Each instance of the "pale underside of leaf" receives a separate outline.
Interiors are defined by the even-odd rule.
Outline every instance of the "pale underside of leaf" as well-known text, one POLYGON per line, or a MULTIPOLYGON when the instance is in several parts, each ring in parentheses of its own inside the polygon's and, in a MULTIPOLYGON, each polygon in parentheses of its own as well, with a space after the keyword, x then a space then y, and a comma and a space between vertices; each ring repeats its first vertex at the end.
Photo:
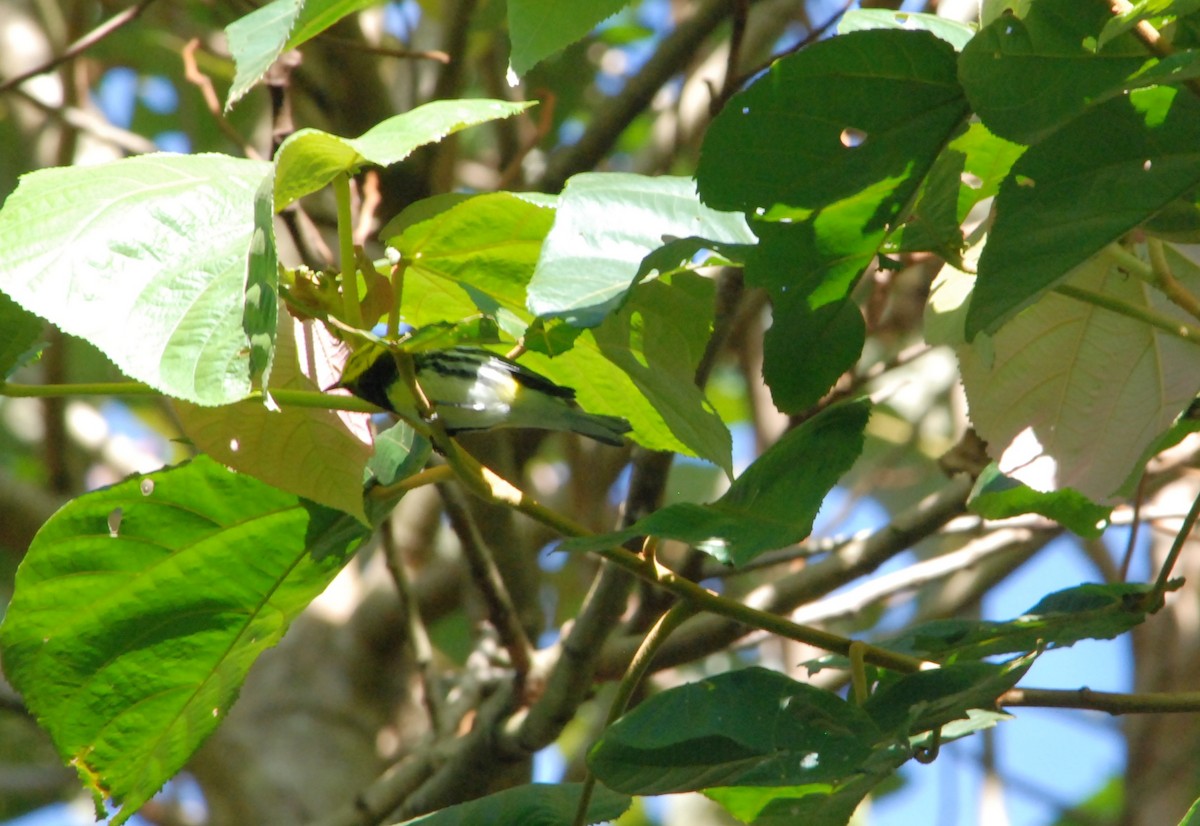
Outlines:
MULTIPOLYGON (((1109 502, 1132 471, 1153 439, 1166 430, 1200 390, 1200 348, 1124 315, 1055 293, 1048 293, 994 335, 957 348, 973 424, 1004 472, 1037 490, 1047 491, 1070 487, 1099 502, 1109 502)), ((1066 283, 1105 294, 1131 304, 1183 319, 1181 312, 1147 284, 1119 270, 1102 254, 1076 269, 1066 283)))

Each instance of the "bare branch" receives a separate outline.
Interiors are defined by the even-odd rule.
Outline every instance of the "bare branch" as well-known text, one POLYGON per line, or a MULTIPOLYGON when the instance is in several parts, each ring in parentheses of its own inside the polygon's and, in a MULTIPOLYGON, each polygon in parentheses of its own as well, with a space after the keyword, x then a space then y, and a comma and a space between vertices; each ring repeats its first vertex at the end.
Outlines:
POLYGON ((0 92, 5 92, 18 86, 33 77, 48 72, 73 59, 132 21, 139 17, 154 0, 141 0, 133 6, 117 14, 78 39, 71 44, 59 55, 12 78, 0 83, 0 92))

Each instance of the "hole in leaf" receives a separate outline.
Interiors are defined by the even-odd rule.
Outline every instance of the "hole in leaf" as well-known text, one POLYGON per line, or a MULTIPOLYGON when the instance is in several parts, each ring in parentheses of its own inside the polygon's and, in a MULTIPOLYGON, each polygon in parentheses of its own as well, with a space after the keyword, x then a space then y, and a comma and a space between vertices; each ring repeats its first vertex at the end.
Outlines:
POLYGON ((1142 164, 1143 171, 1149 172, 1152 167, 1152 160, 1148 159, 1142 164))
POLYGON ((142 480, 140 484, 140 491, 144 496, 148 496, 153 493, 155 485, 154 481, 148 478, 142 480))
POLYGON ((117 538, 123 515, 123 509, 119 507, 111 511, 107 518, 110 537, 117 538))
POLYGON ((845 127, 840 134, 839 139, 843 146, 850 148, 856 148, 862 145, 867 139, 867 132, 853 127, 845 127))
POLYGON ((237 439, 233 437, 230 441, 229 445, 230 451, 236 453, 240 449, 240 445, 237 439))
POLYGON ((1033 188, 1036 184, 1035 180, 1027 176, 1021 175, 1017 175, 1014 180, 1018 186, 1028 188, 1033 188))
POLYGON ((969 172, 963 172, 960 177, 961 182, 970 189, 977 190, 981 188, 983 184, 983 180, 978 176, 969 172))

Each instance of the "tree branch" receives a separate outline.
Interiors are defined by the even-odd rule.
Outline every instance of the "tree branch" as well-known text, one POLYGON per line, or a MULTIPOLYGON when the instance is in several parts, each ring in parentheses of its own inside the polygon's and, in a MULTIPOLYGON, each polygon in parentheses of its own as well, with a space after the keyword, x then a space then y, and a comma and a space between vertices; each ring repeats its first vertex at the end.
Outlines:
POLYGON ((7 91, 38 75, 48 72, 78 56, 116 31, 139 17, 154 0, 139 0, 141 1, 112 17, 76 40, 57 56, 20 74, 0 83, 0 93, 7 91))
POLYGON ((1194 713, 1200 710, 1200 691, 1168 693, 1132 693, 1126 694, 1094 691, 1086 687, 1073 690, 1039 689, 1035 688, 1014 688, 1001 695, 997 702, 1002 707, 1028 707, 1067 708, 1102 711, 1112 715, 1166 713, 1194 713))
POLYGON ((595 168, 612 147, 621 133, 650 103, 659 89, 693 58, 698 45, 711 34, 730 13, 729 0, 704 0, 690 18, 678 25, 658 46, 653 55, 636 75, 629 79, 621 93, 609 99, 595 111, 587 128, 577 143, 560 150, 551 156, 538 188, 547 192, 559 192, 571 175, 595 168))

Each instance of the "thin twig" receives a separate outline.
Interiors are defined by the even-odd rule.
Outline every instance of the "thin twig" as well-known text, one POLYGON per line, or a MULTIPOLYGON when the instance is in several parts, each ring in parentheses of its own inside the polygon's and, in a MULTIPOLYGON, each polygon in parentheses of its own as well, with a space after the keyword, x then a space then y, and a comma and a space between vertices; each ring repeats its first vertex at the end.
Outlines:
POLYGON ((1067 708, 1102 711, 1112 715, 1152 713, 1194 713, 1200 710, 1200 692, 1154 693, 1132 693, 1126 694, 1094 691, 1086 687, 1073 690, 1063 690, 1028 688, 1012 688, 998 699, 997 705, 1007 707, 1030 707, 1067 708))
POLYGON ((458 489, 448 485, 440 485, 439 489, 450 524, 458 537, 472 577, 484 599, 489 617, 510 657, 518 693, 531 669, 534 648, 519 620, 519 614, 501 574, 494 561, 483 537, 458 489))
POLYGON ((749 10, 749 0, 731 0, 733 8, 732 23, 723 84, 720 93, 714 97, 710 105, 710 115, 715 115, 738 89, 742 79, 738 72, 749 10))
POLYGON ((324 33, 320 36, 322 43, 335 47, 352 51, 356 54, 370 54, 397 59, 428 60, 444 64, 450 63, 452 57, 444 51, 438 50, 417 50, 373 45, 357 40, 324 33))
POLYGON ((376 218, 375 214, 382 200, 379 182, 379 176, 375 169, 365 171, 360 189, 361 203, 359 209, 358 221, 353 234, 355 246, 360 247, 366 243, 376 225, 376 218))
POLYGON ((433 647, 421 614, 416 592, 407 574, 405 563, 396 544, 392 524, 389 518, 382 524, 380 532, 382 549, 387 568, 396 586, 405 616, 404 632, 412 650, 422 690, 424 704, 430 719, 431 729, 436 735, 443 733, 444 716, 441 712, 442 693, 436 683, 433 647))
POLYGON ((1173 569, 1200 515, 1200 495, 1197 496, 1179 529, 1154 584, 1154 592, 1160 599, 1167 589, 1173 569))
POLYGON ((770 58, 747 72, 737 79, 737 87, 743 85, 746 81, 769 68, 772 64, 782 58, 797 52, 817 41, 822 36, 854 5, 855 0, 845 0, 842 7, 814 29, 810 30, 798 43, 774 55, 770 58))
POLYGON ((24 100, 52 119, 84 132, 99 140, 111 144, 121 150, 133 154, 144 154, 158 151, 158 147, 149 139, 132 131, 115 126, 98 114, 74 106, 52 105, 23 88, 13 88, 10 93, 24 100))
POLYGON ((612 147, 621 133, 651 102, 658 90, 694 58, 697 48, 726 18, 729 11, 728 0, 708 0, 698 4, 692 16, 680 23, 661 42, 639 72, 629 78, 620 94, 608 99, 594 111, 588 125, 580 139, 571 146, 560 149, 550 157, 547 168, 538 188, 548 192, 559 192, 569 177, 579 172, 595 168, 612 147))
POLYGON ((23 83, 33 77, 46 73, 71 60, 140 16, 154 0, 139 0, 141 1, 117 14, 71 43, 63 52, 40 65, 0 83, 0 94, 23 83))
POLYGON ((222 133, 243 150, 246 157, 256 160, 262 159, 261 154, 241 136, 224 115, 223 110, 211 79, 200 70, 194 55, 201 45, 199 38, 193 38, 183 46, 181 53, 184 69, 184 77, 198 89, 212 118, 222 133))
MULTIPOLYGON (((1174 54, 1174 50, 1170 43, 1160 34, 1148 20, 1142 19, 1134 26, 1133 33, 1153 55, 1161 60, 1169 57, 1174 54)), ((1111 0, 1110 6, 1114 14, 1121 15, 1133 11, 1134 7, 1128 0, 1111 0)), ((1200 81, 1195 78, 1189 78, 1183 82, 1193 94, 1200 97, 1200 81)))

